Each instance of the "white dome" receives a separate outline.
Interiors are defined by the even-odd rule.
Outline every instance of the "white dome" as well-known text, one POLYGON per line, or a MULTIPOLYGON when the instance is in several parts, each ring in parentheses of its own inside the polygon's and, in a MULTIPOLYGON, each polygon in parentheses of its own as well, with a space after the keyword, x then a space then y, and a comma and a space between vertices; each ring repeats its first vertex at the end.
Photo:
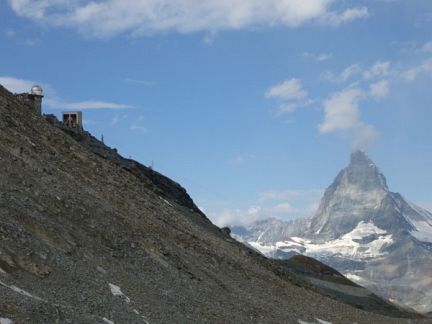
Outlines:
POLYGON ((43 89, 38 85, 34 85, 31 89, 31 94, 33 95, 42 96, 43 92, 43 89))

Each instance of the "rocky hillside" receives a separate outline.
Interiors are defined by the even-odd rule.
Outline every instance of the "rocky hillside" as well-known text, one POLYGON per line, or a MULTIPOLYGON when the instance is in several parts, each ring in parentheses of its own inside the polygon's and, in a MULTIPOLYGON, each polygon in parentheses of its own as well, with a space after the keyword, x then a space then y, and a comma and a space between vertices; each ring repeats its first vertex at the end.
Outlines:
POLYGON ((234 240, 211 223, 197 208, 181 186, 161 175, 131 160, 125 160, 87 134, 72 133, 41 117, 32 114, 10 93, 0 86, 0 323, 256 323, 317 323, 321 321, 336 323, 391 323, 428 322, 388 304, 373 309, 388 316, 370 313, 346 304, 343 298, 316 289, 314 284, 297 275, 299 267, 269 260, 234 240))
POLYGON ((432 311, 432 280, 430 273, 432 266, 432 214, 425 210, 409 202, 398 193, 391 192, 387 186, 385 177, 374 163, 363 152, 357 151, 352 154, 350 164, 340 172, 325 192, 315 217, 308 220, 286 222, 269 219, 235 231, 236 235, 267 255, 276 258, 286 259, 298 253, 317 258, 335 268, 353 280, 390 300, 425 313, 432 311))

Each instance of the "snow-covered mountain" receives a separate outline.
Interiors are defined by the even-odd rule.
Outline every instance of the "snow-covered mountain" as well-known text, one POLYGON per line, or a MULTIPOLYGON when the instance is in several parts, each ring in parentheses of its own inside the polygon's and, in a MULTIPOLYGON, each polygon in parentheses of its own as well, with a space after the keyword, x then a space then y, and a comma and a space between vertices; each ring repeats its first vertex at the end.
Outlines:
POLYGON ((389 299, 422 312, 432 312, 432 214, 424 209, 409 202, 398 193, 390 192, 384 176, 373 162, 362 151, 352 152, 350 164, 338 174, 334 181, 326 190, 316 214, 312 219, 291 221, 287 222, 273 219, 257 222, 243 228, 233 228, 233 233, 237 238, 270 257, 285 259, 295 254, 302 254, 316 258, 328 264, 344 274, 350 279, 389 299))

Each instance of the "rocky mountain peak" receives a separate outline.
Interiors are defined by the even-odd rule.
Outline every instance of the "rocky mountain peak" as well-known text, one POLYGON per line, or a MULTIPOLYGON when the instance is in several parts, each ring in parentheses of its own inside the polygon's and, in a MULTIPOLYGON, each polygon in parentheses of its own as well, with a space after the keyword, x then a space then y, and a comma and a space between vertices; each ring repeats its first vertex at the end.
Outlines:
POLYGON ((348 166, 341 172, 342 176, 335 179, 337 180, 342 180, 337 184, 342 184, 354 186, 361 190, 366 191, 381 189, 387 191, 388 189, 386 180, 384 176, 372 160, 362 151, 359 150, 352 153, 350 162, 348 166))
POLYGON ((371 159, 363 151, 356 151, 351 154, 351 160, 348 166, 339 173, 333 182, 327 189, 321 201, 320 206, 316 214, 311 223, 311 235, 318 235, 324 239, 333 239, 354 229, 360 221, 368 221, 377 216, 377 212, 382 202, 389 193, 385 177, 371 159))
POLYGON ((355 163, 356 164, 366 163, 369 164, 374 162, 368 157, 366 153, 360 150, 356 150, 351 153, 351 164, 355 163))

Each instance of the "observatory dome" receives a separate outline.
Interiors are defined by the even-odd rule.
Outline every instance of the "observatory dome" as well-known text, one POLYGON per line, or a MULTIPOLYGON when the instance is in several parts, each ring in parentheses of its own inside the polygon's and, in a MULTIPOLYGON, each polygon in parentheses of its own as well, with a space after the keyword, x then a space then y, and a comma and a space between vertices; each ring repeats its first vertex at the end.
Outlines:
POLYGON ((43 89, 38 85, 34 85, 31 89, 31 94, 34 95, 38 96, 42 96, 43 92, 43 89))

